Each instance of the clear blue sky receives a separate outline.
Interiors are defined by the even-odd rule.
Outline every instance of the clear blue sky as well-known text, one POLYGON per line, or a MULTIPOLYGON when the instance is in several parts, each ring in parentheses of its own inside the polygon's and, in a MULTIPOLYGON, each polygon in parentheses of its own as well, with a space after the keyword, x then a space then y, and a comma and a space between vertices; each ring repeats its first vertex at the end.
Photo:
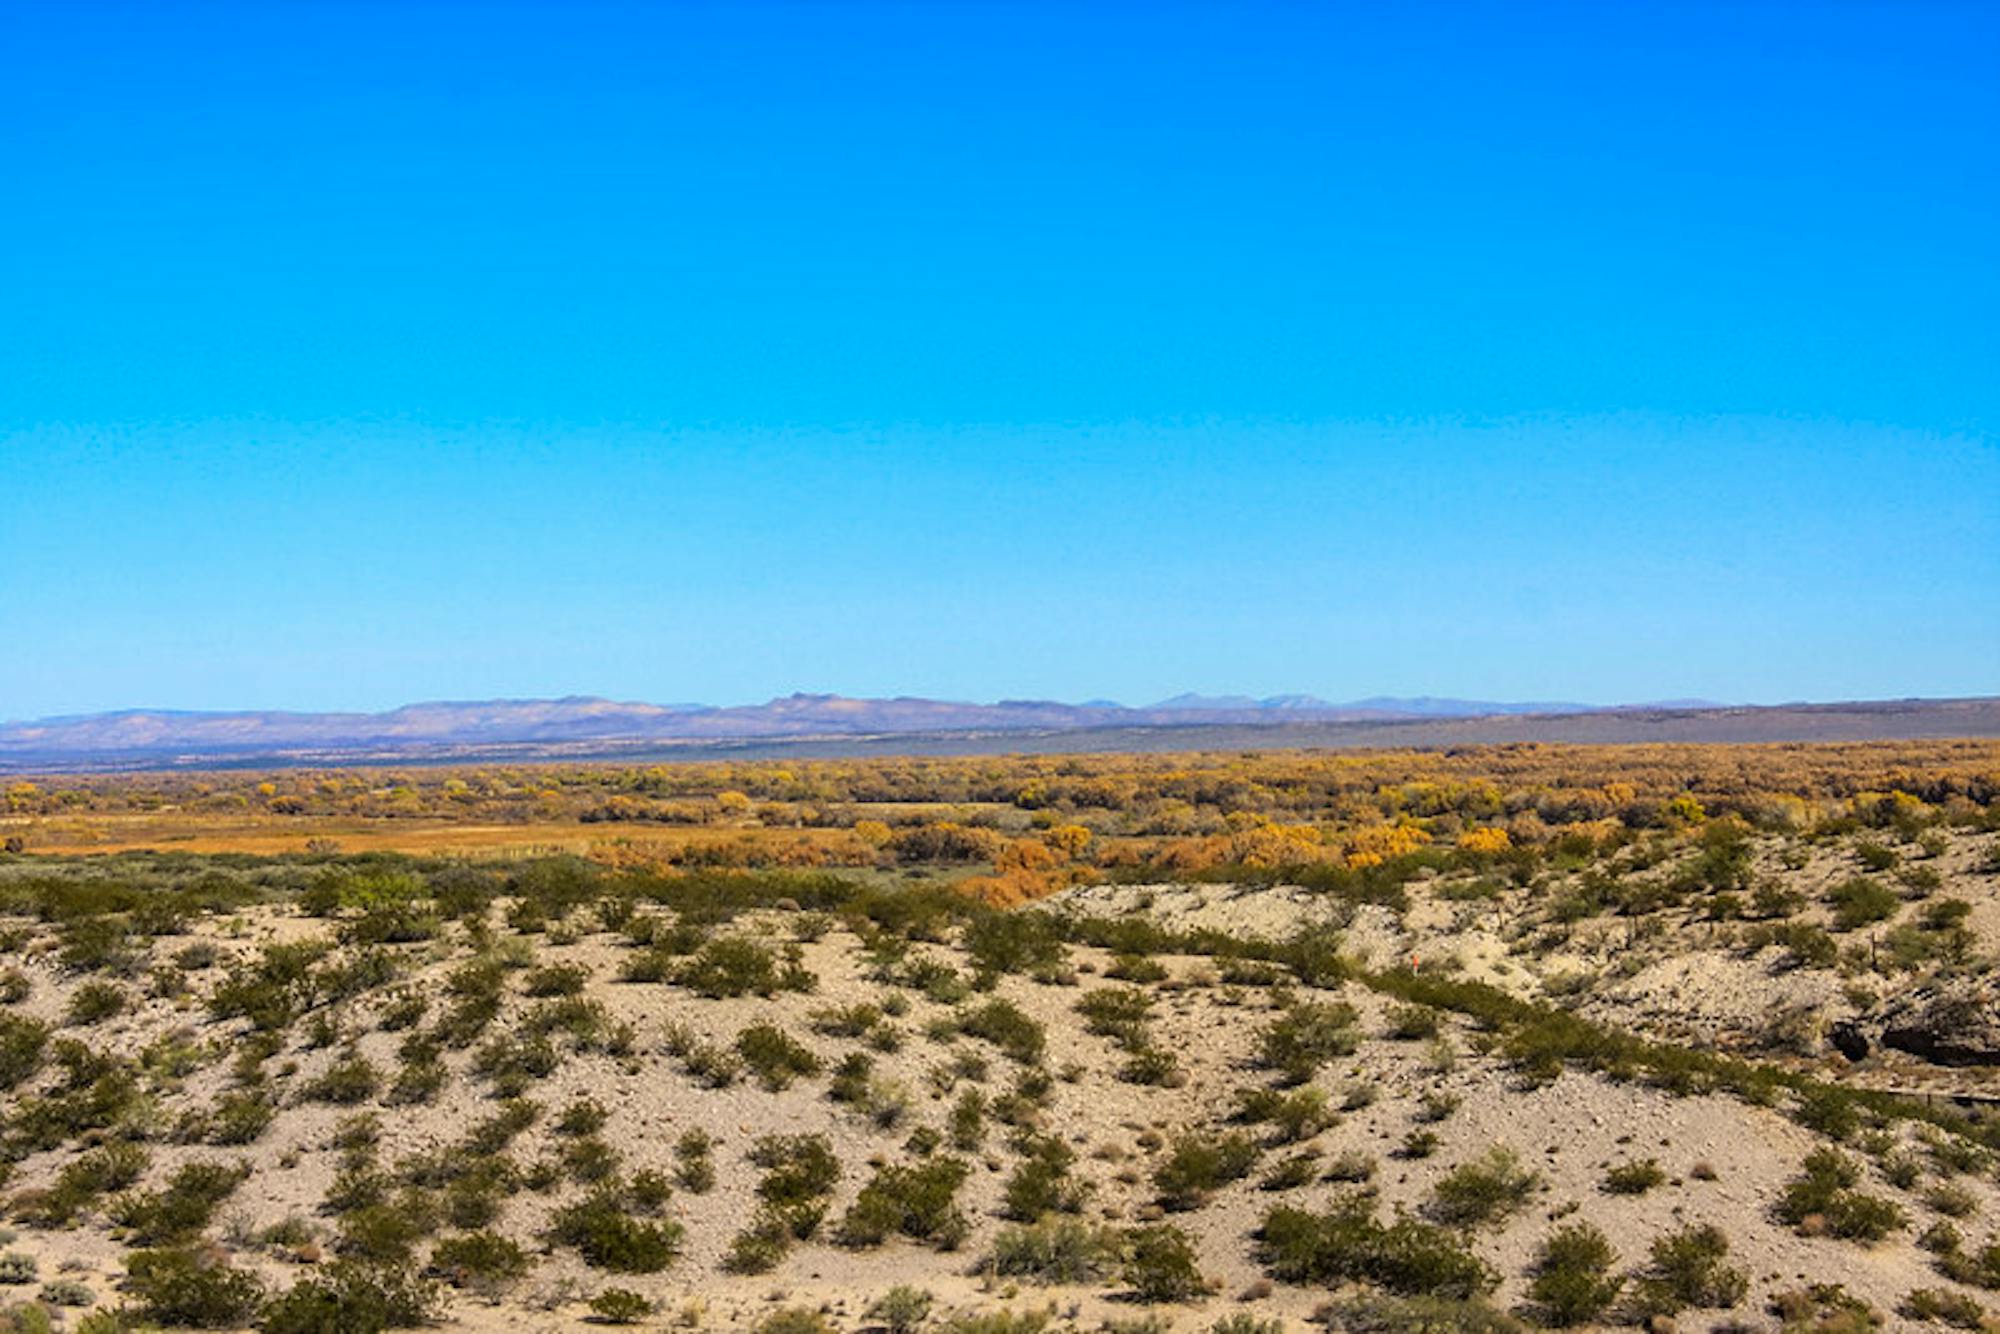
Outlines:
POLYGON ((1182 690, 1629 700, 1694 695, 1741 701, 2000 692, 2000 5, 1968 4, 970 4, 12 3, 0 28, 0 718, 126 706, 372 708, 423 698, 582 693, 730 703, 796 690, 1145 701, 1182 690))

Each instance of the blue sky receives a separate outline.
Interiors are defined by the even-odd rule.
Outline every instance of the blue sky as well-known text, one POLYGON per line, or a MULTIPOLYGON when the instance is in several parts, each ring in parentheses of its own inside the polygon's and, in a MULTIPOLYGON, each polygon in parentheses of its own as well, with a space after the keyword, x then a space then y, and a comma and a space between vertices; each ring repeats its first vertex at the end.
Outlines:
POLYGON ((0 13, 0 575, 0 718, 125 706, 375 708, 423 698, 583 693, 730 703, 794 690, 1145 701, 1182 690, 1764 701, 2000 691, 2000 8, 1982 4, 1280 5, 15 4, 0 13))

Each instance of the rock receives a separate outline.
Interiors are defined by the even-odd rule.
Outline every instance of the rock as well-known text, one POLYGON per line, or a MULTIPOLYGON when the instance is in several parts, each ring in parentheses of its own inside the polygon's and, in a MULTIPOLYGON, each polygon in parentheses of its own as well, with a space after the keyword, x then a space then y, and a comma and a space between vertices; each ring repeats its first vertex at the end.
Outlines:
POLYGON ((1882 1045, 1906 1052, 1940 1065, 1961 1066, 2000 1065, 2000 984, 1991 979, 1956 979, 1919 988, 1880 1006, 1866 1018, 1850 1025, 1864 1042, 1871 1033, 1882 1045))

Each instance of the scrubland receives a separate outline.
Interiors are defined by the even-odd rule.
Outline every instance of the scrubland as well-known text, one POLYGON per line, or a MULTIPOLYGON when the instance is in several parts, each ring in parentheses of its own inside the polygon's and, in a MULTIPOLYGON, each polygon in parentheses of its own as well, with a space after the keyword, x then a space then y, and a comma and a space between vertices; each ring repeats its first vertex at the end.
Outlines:
POLYGON ((2000 898, 2000 746, 1930 743, 1831 747, 1496 749, 1454 754, 1187 756, 38 779, 10 786, 0 870, 0 1320, 13 1328, 566 1329, 589 1324, 788 1331, 1355 1330, 1984 1328, 2000 1305, 2000 1084, 1993 964, 2000 898), (426 839, 465 828, 519 832, 487 842, 426 839), (226 850, 251 832, 284 850, 226 850))

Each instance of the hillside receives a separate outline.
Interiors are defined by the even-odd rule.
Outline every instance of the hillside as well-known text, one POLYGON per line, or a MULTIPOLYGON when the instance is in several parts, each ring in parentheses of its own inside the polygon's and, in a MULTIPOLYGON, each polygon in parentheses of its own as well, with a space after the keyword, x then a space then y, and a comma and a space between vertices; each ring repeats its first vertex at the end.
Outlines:
POLYGON ((1180 696, 1146 708, 1027 700, 980 704, 912 698, 870 699, 798 694, 754 706, 656 705, 585 697, 415 704, 380 714, 126 711, 0 724, 0 770, 20 772, 486 760, 695 758, 705 755, 971 754, 1320 747, 1452 746, 1514 743, 1803 742, 2000 736, 2000 698, 1882 701, 1742 707, 1689 703, 1588 708, 1574 704, 1379 698, 1339 705, 1301 695, 1268 698, 1180 696))
POLYGON ((171 1323, 297 1332, 439 1321, 464 1330, 561 1329, 623 1313, 655 1327, 805 1331, 1064 1331, 1498 1330, 1588 1324, 1805 1329, 1978 1325, 2000 1289, 1992 967, 2000 931, 2000 792, 1984 749, 1660 752, 1560 759, 1579 787, 1545 786, 1534 755, 1465 756, 1462 779, 1382 779, 1344 759, 1298 758, 1258 786, 1183 762, 1159 772, 1222 816, 1217 833, 1138 849, 1082 836, 1103 776, 1054 774, 1032 799, 1057 819, 963 827, 886 800, 840 870, 675 867, 609 844, 598 859, 128 853, 89 858, 0 853, 0 1155, 11 1236, 0 1262, 20 1296, 171 1323), (1329 794, 1318 825, 1250 814, 1316 783, 1329 794), (1360 796, 1406 807, 1400 824, 1361 813, 1360 796), (1516 807, 1504 825, 1453 815, 1516 807))

